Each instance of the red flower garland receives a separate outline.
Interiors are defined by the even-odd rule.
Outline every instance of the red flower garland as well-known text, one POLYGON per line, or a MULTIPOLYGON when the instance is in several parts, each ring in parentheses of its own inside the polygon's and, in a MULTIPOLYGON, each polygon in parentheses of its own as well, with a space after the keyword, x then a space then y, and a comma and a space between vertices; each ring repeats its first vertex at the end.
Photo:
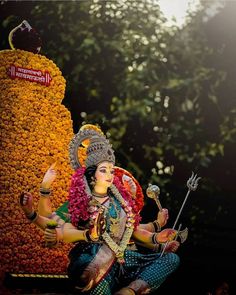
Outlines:
MULTIPOLYGON (((84 179, 84 173, 86 168, 82 167, 82 168, 77 169, 75 173, 73 174, 69 191, 69 213, 71 216, 71 221, 73 225, 77 227, 79 221, 83 220, 85 221, 89 219, 91 213, 88 211, 89 205, 89 201, 91 200, 91 196, 88 195, 86 191, 86 187, 84 179)), ((132 207, 133 212, 135 216, 135 227, 140 223, 141 217, 139 216, 140 208, 132 198, 130 194, 124 187, 119 180, 115 175, 113 183, 116 187, 122 196, 128 203, 128 205, 132 207)))
POLYGON ((87 194, 85 190, 84 173, 86 169, 86 168, 82 167, 82 168, 77 169, 75 173, 73 174, 69 191, 69 213, 71 216, 71 221, 73 225, 77 227, 80 220, 88 220, 90 215, 88 211, 87 210, 89 206, 90 197, 87 194))
POLYGON ((115 167, 115 175, 119 178, 120 182, 122 182, 122 178, 124 174, 130 177, 131 177, 134 182, 136 186, 137 191, 136 192, 135 197, 132 197, 135 202, 136 205, 138 209, 138 211, 139 213, 142 209, 144 205, 144 197, 141 186, 140 186, 139 182, 135 179, 131 173, 124 169, 119 167, 115 167))
POLYGON ((133 200, 131 195, 124 187, 116 175, 114 178, 114 179, 113 183, 120 193, 122 195, 123 199, 127 201, 129 206, 131 206, 132 209, 135 216, 134 215, 135 224, 134 222, 134 227, 135 229, 138 225, 141 219, 140 215, 139 214, 139 209, 135 202, 135 200, 133 200))

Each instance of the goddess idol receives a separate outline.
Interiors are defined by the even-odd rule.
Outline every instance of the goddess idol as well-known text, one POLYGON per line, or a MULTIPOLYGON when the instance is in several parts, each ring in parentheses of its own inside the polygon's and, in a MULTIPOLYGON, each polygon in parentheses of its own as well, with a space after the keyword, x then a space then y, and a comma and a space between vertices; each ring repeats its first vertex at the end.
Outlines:
POLYGON ((113 149, 108 140, 99 128, 91 128, 91 125, 84 125, 71 141, 69 148, 70 160, 72 166, 75 171, 72 176, 69 191, 68 201, 55 212, 50 212, 50 188, 56 174, 54 166, 48 170, 41 184, 38 213, 32 207, 32 194, 25 192, 20 197, 21 206, 27 218, 37 226, 44 230, 47 243, 52 245, 60 240, 75 244, 69 254, 68 276, 79 291, 95 295, 101 294, 108 295, 124 295, 145 294, 154 292, 179 265, 179 258, 174 252, 178 249, 179 243, 175 240, 176 230, 168 228, 161 230, 166 224, 168 219, 168 209, 163 209, 159 212, 155 221, 144 224, 140 223, 140 214, 143 204, 143 196, 141 188, 138 182, 128 171, 115 166, 115 157, 113 149), (152 250, 145 254, 138 251, 136 247, 132 247, 131 241, 152 250), (160 255, 155 249, 168 242, 164 255, 160 255), (52 220, 56 221, 56 228, 50 228, 46 225, 52 220))

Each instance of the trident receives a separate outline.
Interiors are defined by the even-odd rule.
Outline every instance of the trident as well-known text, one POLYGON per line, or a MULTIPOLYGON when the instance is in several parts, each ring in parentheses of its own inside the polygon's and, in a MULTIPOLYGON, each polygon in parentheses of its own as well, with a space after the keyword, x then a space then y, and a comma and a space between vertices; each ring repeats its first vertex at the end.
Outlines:
MULTIPOLYGON (((162 210, 162 206, 159 199, 160 192, 160 188, 156 185, 149 184, 147 189, 146 192, 147 196, 155 201, 157 205, 159 210, 161 211, 162 210)), ((175 240, 179 237, 181 241, 181 243, 184 243, 188 236, 188 228, 185 228, 185 229, 181 231, 181 227, 182 225, 180 224, 179 228, 176 235, 175 240)))
MULTIPOLYGON (((190 178, 188 179, 187 183, 188 191, 183 202, 178 214, 175 221, 173 226, 172 229, 175 229, 175 227, 178 221, 183 209, 186 202, 191 191, 195 191, 196 190, 198 186, 198 182, 201 178, 202 177, 197 177, 197 174, 194 175, 193 171, 192 174, 190 178)), ((161 258, 168 244, 168 242, 166 242, 161 254, 160 256, 161 258)))

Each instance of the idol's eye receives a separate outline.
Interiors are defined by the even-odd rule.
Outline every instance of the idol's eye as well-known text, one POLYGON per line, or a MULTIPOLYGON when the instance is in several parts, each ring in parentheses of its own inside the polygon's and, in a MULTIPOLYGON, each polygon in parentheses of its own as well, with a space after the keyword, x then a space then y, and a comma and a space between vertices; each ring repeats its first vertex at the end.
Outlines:
POLYGON ((100 169, 99 171, 102 173, 106 173, 106 169, 100 169))
POLYGON ((110 170, 112 171, 109 173, 114 174, 114 170, 110 170))

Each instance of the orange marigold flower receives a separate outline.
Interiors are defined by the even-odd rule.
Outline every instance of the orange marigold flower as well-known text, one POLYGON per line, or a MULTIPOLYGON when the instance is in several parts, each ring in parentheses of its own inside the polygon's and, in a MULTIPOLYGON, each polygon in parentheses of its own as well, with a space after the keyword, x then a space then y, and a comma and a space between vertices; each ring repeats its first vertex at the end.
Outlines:
POLYGON ((52 250, 46 261, 44 258, 46 254, 43 241, 43 234, 26 220, 19 207, 19 195, 24 190, 30 191, 34 197, 36 207, 39 196, 39 187, 45 172, 52 162, 56 160, 63 165, 58 176, 53 190, 52 207, 56 208, 67 199, 69 181, 72 173, 68 158, 68 146, 73 135, 72 120, 69 112, 61 103, 64 97, 65 87, 65 80, 56 64, 44 56, 20 50, 2 50, 0 54, 0 91, 1 133, 0 137, 2 158, 0 168, 3 176, 0 180, 0 186, 3 213, 1 223, 5 225, 1 229, 0 244, 2 249, 11 251, 3 251, 2 258, 4 262, 4 271, 33 272, 44 269, 51 273, 57 272, 61 273, 65 271, 67 262, 67 255, 70 248, 67 244, 56 251, 52 250), (43 73, 48 71, 52 79, 51 83, 47 86, 17 78, 11 79, 9 75, 9 70, 12 65, 27 69, 39 70, 43 73), (64 259, 55 268, 56 257, 64 259))

